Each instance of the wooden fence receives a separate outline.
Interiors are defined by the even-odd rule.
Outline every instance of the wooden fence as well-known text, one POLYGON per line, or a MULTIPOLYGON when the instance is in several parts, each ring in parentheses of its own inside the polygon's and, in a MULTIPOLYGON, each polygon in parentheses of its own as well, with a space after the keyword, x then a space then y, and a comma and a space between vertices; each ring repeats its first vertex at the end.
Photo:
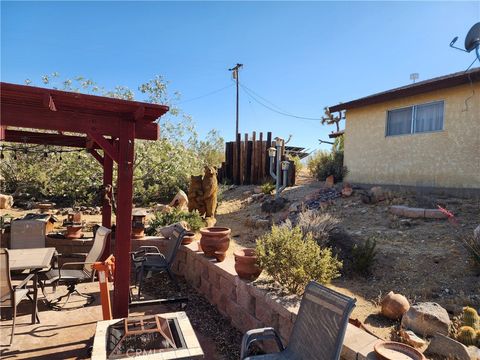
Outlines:
MULTIPOLYGON (((269 173, 269 163, 268 148, 275 145, 275 141, 272 141, 272 133, 268 131, 266 139, 261 131, 258 135, 258 139, 256 132, 253 132, 250 139, 248 134, 244 134, 243 141, 241 134, 237 134, 237 141, 233 142, 226 142, 225 147, 225 160, 218 172, 218 176, 219 180, 235 184, 242 185, 255 184, 259 185, 273 180, 269 173)), ((295 184, 295 166, 292 160, 290 163, 288 181, 288 185, 291 186, 295 184)), ((286 160, 284 147, 282 147, 282 161, 286 160)))

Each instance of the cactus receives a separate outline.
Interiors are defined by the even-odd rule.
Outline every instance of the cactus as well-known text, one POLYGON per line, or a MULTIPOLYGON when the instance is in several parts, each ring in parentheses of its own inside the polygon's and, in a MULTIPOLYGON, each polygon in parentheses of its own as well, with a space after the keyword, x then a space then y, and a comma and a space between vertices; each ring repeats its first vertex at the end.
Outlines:
POLYGON ((456 337, 458 341, 467 346, 474 345, 476 345, 477 341, 476 340, 476 334, 475 330, 471 327, 467 326, 463 326, 458 329, 457 335, 456 337))
POLYGON ((464 326, 468 326, 474 329, 475 330, 480 330, 480 320, 479 316, 477 312, 474 308, 468 306, 463 308, 463 324, 464 326))

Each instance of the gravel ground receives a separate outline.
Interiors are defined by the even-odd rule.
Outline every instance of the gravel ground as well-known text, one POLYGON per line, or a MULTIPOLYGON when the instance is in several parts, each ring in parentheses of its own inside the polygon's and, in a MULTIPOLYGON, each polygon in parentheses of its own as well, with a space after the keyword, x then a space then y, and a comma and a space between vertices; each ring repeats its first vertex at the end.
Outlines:
POLYGON ((185 306, 179 303, 166 305, 173 311, 185 311, 195 331, 209 339, 211 344, 215 344, 215 349, 219 359, 223 360, 240 359, 240 346, 242 337, 242 333, 240 332, 231 325, 228 319, 218 312, 215 306, 211 304, 193 288, 186 283, 183 278, 177 277, 180 290, 180 294, 175 288, 168 278, 162 274, 156 274, 151 278, 146 280, 144 286, 145 298, 163 298, 180 295, 188 297, 188 301, 185 306))

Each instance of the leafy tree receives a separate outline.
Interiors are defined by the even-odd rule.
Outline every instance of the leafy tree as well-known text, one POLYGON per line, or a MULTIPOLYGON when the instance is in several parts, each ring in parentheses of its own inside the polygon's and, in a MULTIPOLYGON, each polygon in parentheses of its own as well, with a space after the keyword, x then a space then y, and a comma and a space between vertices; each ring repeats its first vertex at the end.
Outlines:
MULTIPOLYGON (((173 91, 173 97, 169 96, 168 83, 160 75, 140 85, 137 90, 146 97, 143 101, 170 106, 170 111, 160 119, 161 137, 158 141, 145 141, 139 140, 135 142, 134 183, 134 202, 144 205, 154 202, 165 201, 170 198, 180 189, 187 190, 190 175, 201 173, 204 165, 218 165, 222 162, 224 142, 216 130, 210 131, 205 140, 199 140, 192 118, 176 106, 181 94, 173 91)), ((61 198, 67 203, 92 204, 96 196, 97 190, 102 185, 102 171, 94 159, 87 153, 62 153, 62 161, 55 161, 53 156, 44 159, 43 154, 31 153, 18 155, 16 161, 11 153, 6 153, 5 159, 0 162, 0 170, 2 190, 11 193, 25 192, 37 198, 61 198)), ((127 87, 119 85, 109 91, 92 80, 81 76, 61 80, 58 72, 42 76, 41 83, 55 89, 85 93, 129 100, 137 98, 135 92, 127 87)), ((51 152, 56 148, 47 145, 44 150, 51 152)), ((28 85, 35 85, 28 79, 24 82, 28 85)))

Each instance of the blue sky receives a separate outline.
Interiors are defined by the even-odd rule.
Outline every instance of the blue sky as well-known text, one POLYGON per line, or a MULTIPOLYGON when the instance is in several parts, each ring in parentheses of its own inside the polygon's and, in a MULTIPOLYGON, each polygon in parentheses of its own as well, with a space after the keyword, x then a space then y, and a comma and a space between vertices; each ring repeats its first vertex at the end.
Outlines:
MULTIPOLYGON (((480 2, 9 2, 1 1, 1 79, 6 82, 21 83, 28 77, 40 85, 41 75, 58 71, 62 77, 85 76, 106 87, 125 85, 136 91, 137 86, 159 74, 170 80, 170 90, 178 90, 182 95, 181 108, 193 117, 201 136, 214 127, 229 141, 235 133, 235 87, 231 86, 210 96, 187 101, 233 84, 228 68, 239 62, 245 64, 239 78, 243 84, 276 106, 291 114, 314 118, 322 117, 324 107, 410 83, 409 74, 418 71, 421 80, 466 69, 475 56, 450 49, 448 45, 454 36, 458 36, 460 46, 469 28, 480 19, 480 2)), ((253 100, 242 90, 240 94, 240 132, 272 131, 274 136, 293 137, 291 144, 312 149, 319 148, 318 139, 326 139, 331 127, 321 126, 319 121, 302 120, 283 116, 270 111, 253 100)))

